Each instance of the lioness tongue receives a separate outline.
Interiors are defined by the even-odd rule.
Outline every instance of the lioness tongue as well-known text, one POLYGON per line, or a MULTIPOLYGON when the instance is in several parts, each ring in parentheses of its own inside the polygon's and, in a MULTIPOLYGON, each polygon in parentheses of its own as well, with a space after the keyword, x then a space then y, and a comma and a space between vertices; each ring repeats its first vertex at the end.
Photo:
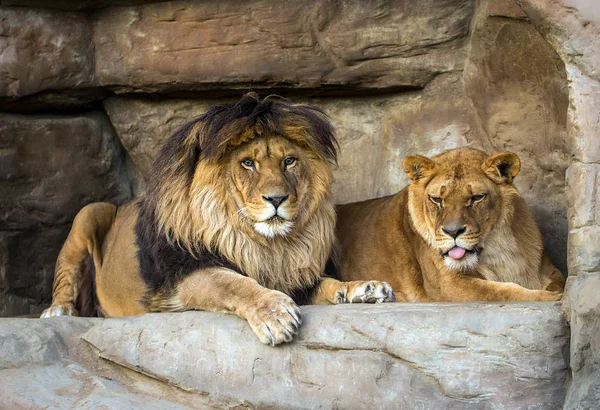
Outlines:
POLYGON ((454 259, 460 259, 465 255, 466 251, 466 250, 460 247, 453 247, 448 253, 449 256, 454 259))

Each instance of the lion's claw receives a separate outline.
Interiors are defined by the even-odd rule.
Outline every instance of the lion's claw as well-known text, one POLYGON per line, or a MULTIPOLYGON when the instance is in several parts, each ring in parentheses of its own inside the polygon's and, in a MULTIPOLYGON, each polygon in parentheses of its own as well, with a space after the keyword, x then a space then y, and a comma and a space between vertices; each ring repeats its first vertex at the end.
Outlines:
POLYGON ((45 318, 63 316, 77 316, 77 312, 73 305, 69 303, 64 303, 66 304, 61 304, 53 305, 43 311, 40 318, 45 318))
POLYGON ((270 291, 263 296, 258 301, 252 312, 247 315, 247 320, 254 332, 262 343, 274 346, 281 343, 290 342, 297 333, 301 322, 301 318, 298 306, 295 303, 289 296, 277 291, 270 291))
POLYGON ((374 303, 393 302, 396 300, 394 292, 391 286, 387 282, 373 281, 356 281, 354 282, 348 282, 338 293, 336 303, 374 303))

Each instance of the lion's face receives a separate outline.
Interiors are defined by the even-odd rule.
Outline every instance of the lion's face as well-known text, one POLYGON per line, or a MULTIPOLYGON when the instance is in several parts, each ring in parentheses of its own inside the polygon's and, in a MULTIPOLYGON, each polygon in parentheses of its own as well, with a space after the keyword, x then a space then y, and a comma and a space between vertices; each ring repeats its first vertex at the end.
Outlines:
POLYGON ((410 202, 409 207, 412 219, 417 230, 426 241, 439 252, 447 267, 453 270, 469 270, 477 267, 480 253, 485 251, 485 240, 503 214, 503 196, 514 189, 511 184, 512 180, 518 173, 520 165, 517 155, 509 153, 496 154, 490 157, 480 151, 469 149, 461 149, 451 151, 429 159, 419 156, 409 157, 404 160, 404 168, 413 181, 410 187, 410 202))
MULTIPOLYGON (((306 105, 292 105, 275 96, 261 100, 254 94, 248 94, 235 104, 216 105, 203 115, 186 124, 174 133, 159 154, 153 165, 154 177, 149 180, 146 203, 158 226, 158 232, 165 235, 170 242, 187 250, 193 254, 200 249, 218 253, 241 266, 259 268, 259 261, 248 261, 254 255, 249 249, 255 245, 272 249, 275 244, 282 249, 294 241, 301 244, 303 250, 315 248, 316 243, 323 249, 314 268, 321 272, 321 259, 326 258, 333 240, 335 217, 331 193, 332 169, 337 157, 337 142, 326 114, 317 107, 306 105), (317 239, 312 243, 303 239, 311 236, 317 239)), ((303 259, 304 264, 313 263, 303 259)))
POLYGON ((292 230, 307 201, 311 199, 309 193, 309 176, 313 170, 315 160, 314 156, 289 140, 279 136, 257 138, 244 144, 228 156, 228 174, 232 181, 229 190, 236 205, 237 212, 251 224, 256 232, 266 237, 284 236, 292 230))

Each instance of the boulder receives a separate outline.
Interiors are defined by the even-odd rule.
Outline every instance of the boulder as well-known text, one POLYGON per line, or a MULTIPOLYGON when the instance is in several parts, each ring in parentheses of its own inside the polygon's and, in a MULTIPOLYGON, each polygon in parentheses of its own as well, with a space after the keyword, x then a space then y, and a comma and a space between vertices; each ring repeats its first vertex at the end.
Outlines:
MULTIPOLYGON (((156 409, 186 409, 190 407, 141 391, 132 384, 126 383, 128 379, 114 371, 107 377, 100 375, 104 366, 97 360, 90 360, 91 354, 87 345, 80 340, 80 335, 102 319, 63 318, 43 320, 19 319, 0 319, 0 375, 3 387, 0 391, 0 401, 5 408, 133 408, 156 409), (124 379, 125 383, 116 379, 124 379)), ((198 405, 193 408, 212 408, 201 404, 202 399, 198 397, 198 405)), ((146 381, 149 386, 156 388, 152 382, 146 381)))
POLYGON ((0 25, 0 101, 13 99, 47 90, 78 89, 92 86, 94 78, 94 51, 91 22, 84 14, 31 8, 13 7, 0 7, 1 20, 0 25))
POLYGON ((245 321, 231 315, 203 312, 147 314, 141 317, 104 320, 82 336, 97 350, 100 357, 186 390, 207 396, 212 402, 261 408, 370 408, 376 403, 376 408, 561 408, 566 390, 567 366, 565 351, 568 347, 569 329, 556 303, 502 304, 471 303, 467 304, 405 304, 310 306, 302 307, 303 321, 299 335, 294 342, 274 347, 261 344, 245 321))

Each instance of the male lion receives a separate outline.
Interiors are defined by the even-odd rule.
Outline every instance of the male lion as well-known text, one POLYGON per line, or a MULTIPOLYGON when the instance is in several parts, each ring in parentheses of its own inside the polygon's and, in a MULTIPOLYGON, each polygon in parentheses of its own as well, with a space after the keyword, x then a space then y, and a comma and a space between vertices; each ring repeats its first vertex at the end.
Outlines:
POLYGON ((360 280, 366 278, 389 281, 399 301, 421 302, 444 301, 551 301, 559 299, 564 286, 564 278, 545 255, 539 230, 526 204, 512 183, 520 168, 520 160, 513 153, 499 153, 489 157, 482 151, 466 148, 460 148, 443 153, 430 159, 422 156, 408 156, 402 164, 412 183, 395 195, 352 204, 343 205, 338 208, 337 232, 340 245, 340 253, 337 258, 338 275, 343 280, 360 280))
POLYGON ((334 239, 335 211, 330 192, 331 174, 330 163, 336 160, 336 143, 331 126, 325 114, 317 107, 288 104, 274 97, 260 101, 255 94, 247 94, 236 104, 215 106, 205 114, 182 127, 171 136, 155 160, 146 193, 137 201, 118 207, 105 203, 86 205, 77 215, 56 263, 52 305, 41 316, 77 315, 78 302, 89 296, 81 293, 86 278, 94 279, 99 312, 104 316, 137 315, 152 311, 204 310, 229 312, 247 320, 261 342, 273 345, 293 340, 301 320, 296 303, 384 302, 395 300, 390 284, 373 281, 344 283, 322 276, 334 239), (91 255, 96 276, 86 276, 84 267, 91 255))

